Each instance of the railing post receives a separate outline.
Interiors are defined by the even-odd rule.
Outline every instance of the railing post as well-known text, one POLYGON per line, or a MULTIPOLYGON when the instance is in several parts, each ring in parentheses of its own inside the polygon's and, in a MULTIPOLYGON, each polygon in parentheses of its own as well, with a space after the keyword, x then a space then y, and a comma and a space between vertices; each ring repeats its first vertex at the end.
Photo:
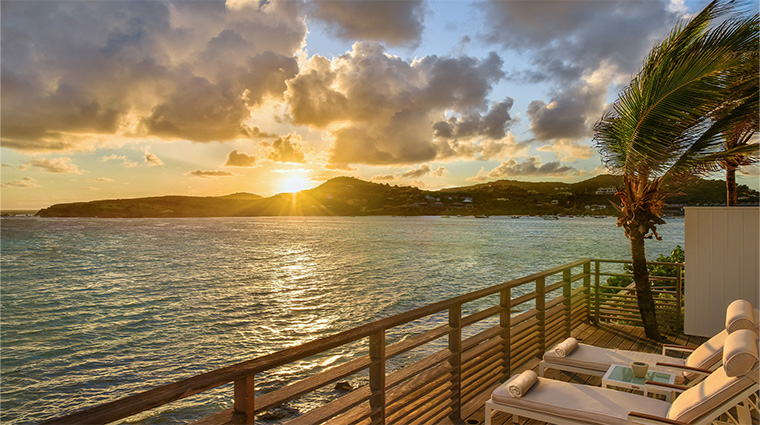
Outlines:
POLYGON ((506 288, 500 292, 500 336, 502 340, 502 377, 505 381, 510 376, 511 370, 511 288, 506 288))
POLYGON ((386 346, 385 341, 385 329, 370 335, 369 340, 369 347, 371 364, 369 370, 369 385, 371 392, 369 401, 371 410, 371 423, 374 425, 385 425, 385 392, 386 382, 385 367, 386 355, 385 350, 386 346))
POLYGON ((450 420, 455 423, 461 422, 461 340, 461 304, 457 304, 449 309, 449 324, 450 328, 449 335, 449 347, 450 353, 449 360, 449 364, 451 372, 452 394, 450 402, 451 406, 450 420))
POLYGON ((254 380, 255 375, 251 374, 234 381, 234 408, 235 412, 246 414, 246 424, 254 424, 255 408, 255 378, 254 380))
POLYGON ((590 260, 583 264, 583 269, 584 277, 583 281, 585 301, 586 307, 587 317, 590 322, 591 316, 591 292, 590 288, 591 278, 591 264, 590 260))
POLYGON ((542 276, 536 279, 536 302, 537 316, 539 327, 539 357, 546 351, 546 331, 545 308, 545 277, 542 276))
POLYGON ((677 307, 676 312, 677 316, 676 321, 676 335, 680 334, 683 330, 683 323, 682 319, 683 315, 682 294, 683 286, 682 269, 683 265, 677 265, 676 286, 676 305, 677 307))
POLYGON ((572 316, 571 291, 571 269, 567 269, 563 271, 563 302, 565 310, 566 318, 566 323, 565 338, 570 337, 571 332, 572 316))
POLYGON ((599 324, 600 322, 600 260, 595 260, 595 292, 594 297, 595 315, 596 323, 599 324))

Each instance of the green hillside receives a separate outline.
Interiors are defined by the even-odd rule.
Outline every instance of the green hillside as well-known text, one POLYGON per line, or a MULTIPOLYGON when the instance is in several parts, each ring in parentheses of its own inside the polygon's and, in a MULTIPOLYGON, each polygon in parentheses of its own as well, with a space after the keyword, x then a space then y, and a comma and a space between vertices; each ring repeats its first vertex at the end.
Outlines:
MULTIPOLYGON (((169 196, 129 199, 115 199, 53 205, 38 212, 42 217, 211 217, 305 215, 512 215, 615 215, 611 202, 615 199, 613 194, 596 194, 598 189, 619 186, 619 176, 601 175, 576 183, 546 182, 526 182, 503 180, 470 186, 443 189, 438 191, 427 191, 412 187, 373 183, 349 177, 334 178, 315 188, 292 194, 281 194, 266 198, 247 193, 239 193, 216 197, 169 196)), ((691 179, 674 190, 675 194, 667 202, 677 205, 668 214, 678 213, 681 205, 725 205, 725 183, 717 180, 691 179)), ((758 192, 743 185, 738 189, 741 202, 758 205, 758 192)))

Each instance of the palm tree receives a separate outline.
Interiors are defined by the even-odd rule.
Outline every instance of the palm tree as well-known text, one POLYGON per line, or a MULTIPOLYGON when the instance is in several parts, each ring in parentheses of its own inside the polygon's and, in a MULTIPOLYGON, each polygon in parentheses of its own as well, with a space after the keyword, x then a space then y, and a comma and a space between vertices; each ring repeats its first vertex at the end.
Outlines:
POLYGON ((686 176, 717 171, 721 160, 734 159, 752 150, 746 146, 722 148, 722 132, 741 118, 744 106, 735 105, 718 117, 714 112, 731 98, 729 75, 737 73, 744 55, 758 48, 758 16, 731 18, 718 25, 710 26, 716 19, 732 10, 732 6, 714 0, 695 17, 676 26, 664 40, 654 47, 645 59, 641 70, 621 93, 610 111, 596 124, 594 140, 606 166, 623 177, 623 184, 616 195, 621 203, 617 207, 621 213, 617 225, 623 228, 631 243, 633 274, 638 304, 646 335, 653 339, 660 339, 646 262, 645 239, 655 237, 660 240, 656 226, 664 223, 660 216, 668 190, 666 185, 686 176))
POLYGON ((758 67, 759 61, 758 50, 744 55, 744 64, 737 73, 731 76, 731 86, 732 98, 725 105, 718 109, 716 116, 721 116, 727 114, 736 114, 741 117, 723 133, 725 150, 750 144, 756 147, 755 151, 746 155, 720 161, 722 166, 726 171, 727 206, 738 206, 738 200, 736 178, 736 170, 740 167, 758 162, 758 145, 756 141, 752 143, 760 125, 760 113, 758 109, 760 74, 758 67))

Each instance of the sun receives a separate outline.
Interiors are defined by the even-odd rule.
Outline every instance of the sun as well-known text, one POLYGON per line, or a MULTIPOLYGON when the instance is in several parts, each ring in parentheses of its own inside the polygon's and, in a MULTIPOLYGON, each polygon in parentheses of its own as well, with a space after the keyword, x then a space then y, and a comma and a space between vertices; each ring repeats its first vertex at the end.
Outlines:
POLYGON ((303 190, 308 189, 311 182, 308 178, 301 176, 290 176, 280 181, 280 189, 284 192, 288 193, 297 192, 303 190))

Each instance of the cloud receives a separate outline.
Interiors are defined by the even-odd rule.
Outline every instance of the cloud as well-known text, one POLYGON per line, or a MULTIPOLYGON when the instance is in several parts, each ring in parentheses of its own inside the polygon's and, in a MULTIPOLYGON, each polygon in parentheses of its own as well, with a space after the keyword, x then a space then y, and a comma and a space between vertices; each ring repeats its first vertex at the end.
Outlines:
POLYGON ((31 167, 35 167, 51 173, 72 174, 82 174, 82 172, 76 164, 72 163, 70 157, 58 157, 60 158, 48 159, 36 159, 28 162, 20 168, 25 169, 31 167))
POLYGON ((592 136, 594 122, 601 116, 609 88, 617 90, 613 84, 627 81, 639 68, 644 57, 654 43, 666 35, 682 15, 683 10, 668 0, 633 1, 561 0, 538 1, 496 1, 479 3, 486 23, 483 38, 487 41, 524 53, 533 65, 530 70, 518 70, 507 76, 511 81, 550 84, 553 88, 549 100, 535 100, 529 104, 527 111, 533 133, 538 140, 577 139, 592 136))
POLYGON ((418 178, 429 174, 433 171, 428 164, 424 164, 418 168, 414 169, 414 168, 407 171, 402 174, 401 177, 408 178, 418 178))
POLYGON ((466 178, 466 181, 475 182, 483 182, 488 180, 488 174, 485 170, 485 167, 481 167, 480 169, 475 176, 472 176, 468 178, 466 178))
POLYGON ((10 181, 0 185, 0 187, 18 187, 23 188, 38 187, 33 178, 29 177, 23 177, 25 178, 10 181))
POLYGON ((513 98, 508 98, 503 102, 495 103, 487 114, 483 115, 476 112, 470 113, 463 116, 453 116, 446 120, 436 122, 433 127, 435 137, 450 139, 470 138, 474 136, 483 136, 493 139, 499 139, 504 138, 507 132, 507 128, 511 121, 511 117, 509 112, 514 102, 513 98))
POLYGON ((338 0, 319 0, 311 3, 312 7, 310 16, 324 22, 328 31, 334 35, 345 40, 372 40, 384 42, 390 45, 418 45, 424 28, 423 24, 424 20, 425 2, 418 0, 392 1, 374 0, 351 1, 338 0))
POLYGON ((432 176, 433 175, 437 177, 442 177, 449 171, 443 166, 439 166, 436 170, 432 172, 432 176))
POLYGON ((546 0, 542 1, 497 1, 480 3, 486 23, 484 37, 487 41, 523 52, 531 50, 533 63, 540 72, 558 82, 574 82, 585 73, 595 70, 605 61, 615 65, 624 73, 629 75, 639 66, 643 57, 653 44, 667 33, 681 16, 679 11, 671 7, 670 2, 665 0, 651 1, 630 1, 620 2, 589 0, 568 1, 562 0, 546 0))
POLYGON ((190 172, 186 173, 186 175, 198 177, 203 178, 223 177, 230 176, 234 176, 235 174, 231 172, 220 170, 195 170, 190 172))
POLYGON ((752 165, 748 165, 740 167, 739 170, 740 175, 748 177, 753 177, 757 178, 760 174, 760 167, 756 164, 750 164, 752 165))
POLYGON ((252 167, 257 165, 256 157, 247 154, 239 151, 235 149, 228 154, 224 166, 247 167, 252 167))
POLYGON ((131 168, 139 166, 136 162, 129 160, 126 156, 122 155, 110 154, 112 155, 104 156, 101 159, 102 163, 103 162, 114 160, 120 160, 122 161, 122 165, 126 168, 131 168))
POLYGON ((585 76, 575 84, 564 86, 553 93, 552 98, 548 104, 540 100, 534 100, 528 105, 527 113, 531 123, 531 130, 537 139, 543 141, 555 139, 576 139, 593 136, 593 125, 601 116, 605 107, 607 88, 611 83, 619 81, 619 74, 613 65, 605 64, 592 73, 585 76))
POLYGON ((392 174, 387 174, 383 175, 377 175, 373 177, 370 178, 370 180, 375 181, 394 181, 396 178, 396 176, 392 174))
POLYGON ((520 164, 511 159, 503 162, 487 174, 487 177, 497 179, 510 177, 537 176, 564 176, 576 173, 577 171, 574 167, 563 165, 558 161, 542 164, 537 157, 530 157, 520 164))
POLYGON ((285 81, 298 73, 297 57, 306 36, 303 2, 276 1, 229 5, 219 2, 137 2, 119 1, 97 2, 18 2, 3 8, 3 41, 2 58, 3 116, 1 128, 3 146, 22 151, 81 151, 103 136, 139 137, 156 136, 205 142, 265 136, 243 124, 253 110, 267 98, 281 98, 286 88, 285 81))
POLYGON ((567 140, 559 140, 550 144, 539 147, 536 150, 547 152, 554 152, 559 160, 563 161, 581 159, 590 159, 595 153, 591 146, 579 143, 575 141, 567 140))
POLYGON ((277 136, 276 134, 268 133, 264 132, 259 129, 259 127, 253 126, 255 127, 247 128, 249 129, 244 128, 248 137, 253 139, 260 138, 276 138, 277 136))
POLYGON ((305 153, 306 149, 300 135, 292 134, 277 139, 270 144, 263 143, 262 146, 264 146, 267 152, 266 154, 267 158, 275 162, 298 163, 305 163, 305 153))
POLYGON ((146 152, 145 159, 145 163, 149 166, 161 166, 164 164, 162 160, 152 153, 146 152))
POLYGON ((435 159, 448 148, 447 140, 434 141, 434 124, 442 120, 448 114, 455 116, 452 126, 469 135, 502 136, 510 118, 508 112, 512 99, 493 105, 489 112, 487 98, 492 86, 504 76, 501 57, 493 53, 482 59, 463 56, 454 58, 450 57, 427 56, 410 62, 387 54, 383 46, 374 42, 356 42, 350 52, 332 60, 317 56, 312 57, 304 66, 300 74, 288 82, 288 90, 285 95, 293 123, 325 130, 332 141, 329 158, 330 168, 347 168, 349 164, 393 165, 418 163, 435 159))
POLYGON ((109 178, 103 177, 99 177, 94 179, 94 180, 98 182, 111 182, 114 180, 109 178))

